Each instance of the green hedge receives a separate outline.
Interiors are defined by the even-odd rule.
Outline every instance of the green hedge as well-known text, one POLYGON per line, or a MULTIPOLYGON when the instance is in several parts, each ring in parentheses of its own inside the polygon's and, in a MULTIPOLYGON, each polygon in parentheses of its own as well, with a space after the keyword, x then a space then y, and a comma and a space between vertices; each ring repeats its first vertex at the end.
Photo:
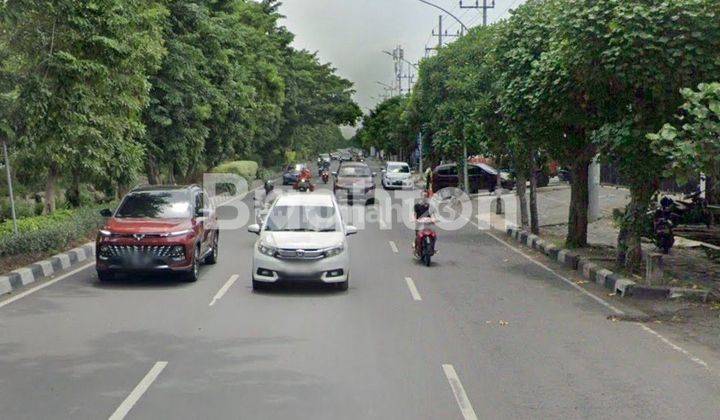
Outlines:
POLYGON ((229 173, 241 176, 249 182, 251 182, 257 178, 259 166, 255 161, 235 161, 233 162, 228 162, 220 165, 211 171, 215 173, 229 173))
POLYGON ((88 238, 97 228, 101 226, 104 220, 99 212, 102 207, 89 207, 72 210, 59 210, 50 215, 25 218, 18 221, 19 235, 13 235, 12 228, 12 220, 0 224, 0 257, 30 253, 38 253, 64 250, 74 242, 88 238))

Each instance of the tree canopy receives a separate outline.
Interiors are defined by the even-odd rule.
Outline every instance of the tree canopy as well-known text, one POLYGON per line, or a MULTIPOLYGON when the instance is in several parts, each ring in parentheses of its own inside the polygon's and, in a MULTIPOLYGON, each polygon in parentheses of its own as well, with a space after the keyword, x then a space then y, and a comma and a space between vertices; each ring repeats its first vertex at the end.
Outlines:
POLYGON ((53 209, 57 182, 69 182, 71 190, 88 181, 102 189, 123 190, 145 172, 150 183, 193 181, 205 170, 225 160, 252 159, 270 166, 283 163, 287 150, 303 150, 306 145, 318 151, 321 138, 336 145, 339 125, 354 125, 362 113, 353 100, 353 83, 336 75, 334 67, 320 62, 316 55, 290 47, 294 36, 280 24, 279 2, 273 0, 97 0, 86 2, 67 0, 9 0, 0 5, 0 86, 4 107, 0 114, 4 134, 16 138, 12 152, 26 170, 44 173, 48 210, 53 209))

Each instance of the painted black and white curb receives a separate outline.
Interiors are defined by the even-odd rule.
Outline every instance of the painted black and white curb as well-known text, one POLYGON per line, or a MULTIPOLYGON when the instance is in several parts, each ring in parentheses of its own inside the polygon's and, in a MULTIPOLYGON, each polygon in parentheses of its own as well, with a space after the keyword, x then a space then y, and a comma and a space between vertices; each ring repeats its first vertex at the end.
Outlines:
POLYGON ((537 236, 513 227, 509 227, 506 232, 510 237, 523 244, 544 254, 569 269, 578 271, 586 279, 610 290, 619 296, 655 299, 676 298, 682 298, 706 301, 710 290, 700 289, 693 289, 663 286, 648 286, 639 284, 580 256, 571 250, 561 249, 552 244, 548 243, 537 236))
POLYGON ((6 294, 32 283, 51 277, 56 273, 74 267, 95 257, 95 243, 89 243, 82 246, 51 257, 47 259, 13 271, 0 277, 0 295, 6 294))

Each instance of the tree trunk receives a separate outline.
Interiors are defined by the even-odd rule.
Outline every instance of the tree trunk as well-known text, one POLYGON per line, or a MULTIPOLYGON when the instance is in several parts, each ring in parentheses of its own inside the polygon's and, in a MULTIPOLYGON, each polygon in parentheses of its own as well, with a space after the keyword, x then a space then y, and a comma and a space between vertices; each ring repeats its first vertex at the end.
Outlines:
POLYGON ((571 200, 569 212, 568 231, 566 242, 567 246, 571 248, 578 248, 587 246, 588 242, 587 238, 588 222, 589 192, 588 184, 589 174, 589 166, 591 163, 591 159, 585 158, 578 158, 571 166, 571 200))
POLYGON ((58 168, 56 162, 51 162, 48 170, 48 174, 46 182, 45 198, 45 202, 44 213, 49 214, 53 213, 56 209, 56 184, 58 176, 58 168))
POLYGON ((167 183, 170 185, 174 185, 176 184, 177 174, 175 166, 171 167, 169 172, 168 174, 167 183))
POLYGON ((66 195, 67 200, 72 207, 76 208, 80 207, 81 203, 80 190, 80 175, 77 170, 73 170, 70 187, 67 192, 66 195))
POLYGON ((158 163, 156 157, 152 155, 148 154, 146 164, 146 169, 148 181, 150 185, 156 185, 160 183, 160 172, 158 163))
POLYGON ((525 173, 520 170, 517 174, 517 188, 516 188, 519 201, 520 220, 522 229, 527 229, 529 225, 528 209, 527 196, 527 190, 526 186, 527 178, 525 173))
POLYGON ((618 261, 624 260, 625 268, 634 273, 640 273, 642 266, 642 237, 646 230, 645 224, 647 221, 646 215, 655 190, 652 182, 646 182, 631 188, 631 200, 627 207, 621 232, 618 238, 618 261))
POLYGON ((530 192, 530 200, 529 204, 530 208, 530 224, 531 232, 536 235, 540 234, 539 220, 537 202, 537 176, 536 163, 534 158, 531 158, 530 192))

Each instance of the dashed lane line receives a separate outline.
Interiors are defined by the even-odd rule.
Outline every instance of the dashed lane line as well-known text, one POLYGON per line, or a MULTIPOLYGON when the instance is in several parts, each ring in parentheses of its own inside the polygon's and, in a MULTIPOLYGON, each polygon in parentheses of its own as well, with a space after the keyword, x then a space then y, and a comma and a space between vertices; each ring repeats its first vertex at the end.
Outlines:
POLYGON ((213 298, 209 304, 210 307, 214 306, 227 292, 238 279, 240 275, 232 275, 227 281, 219 290, 213 298))
POLYGON ((144 394, 165 368, 169 362, 163 361, 158 361, 132 391, 109 418, 109 420, 121 420, 125 418, 130 411, 144 394))
POLYGON ((468 397, 458 376, 453 366, 449 364, 443 364, 442 367, 463 417, 466 420, 477 420, 477 416, 468 397))
POLYGON ((399 250, 395 242, 393 241, 389 241, 389 244, 391 248, 394 253, 398 253, 399 251, 399 250))
POLYGON ((422 298, 418 290, 415 285, 414 281, 410 277, 406 277, 405 280, 408 288, 414 301, 422 301, 422 298))

